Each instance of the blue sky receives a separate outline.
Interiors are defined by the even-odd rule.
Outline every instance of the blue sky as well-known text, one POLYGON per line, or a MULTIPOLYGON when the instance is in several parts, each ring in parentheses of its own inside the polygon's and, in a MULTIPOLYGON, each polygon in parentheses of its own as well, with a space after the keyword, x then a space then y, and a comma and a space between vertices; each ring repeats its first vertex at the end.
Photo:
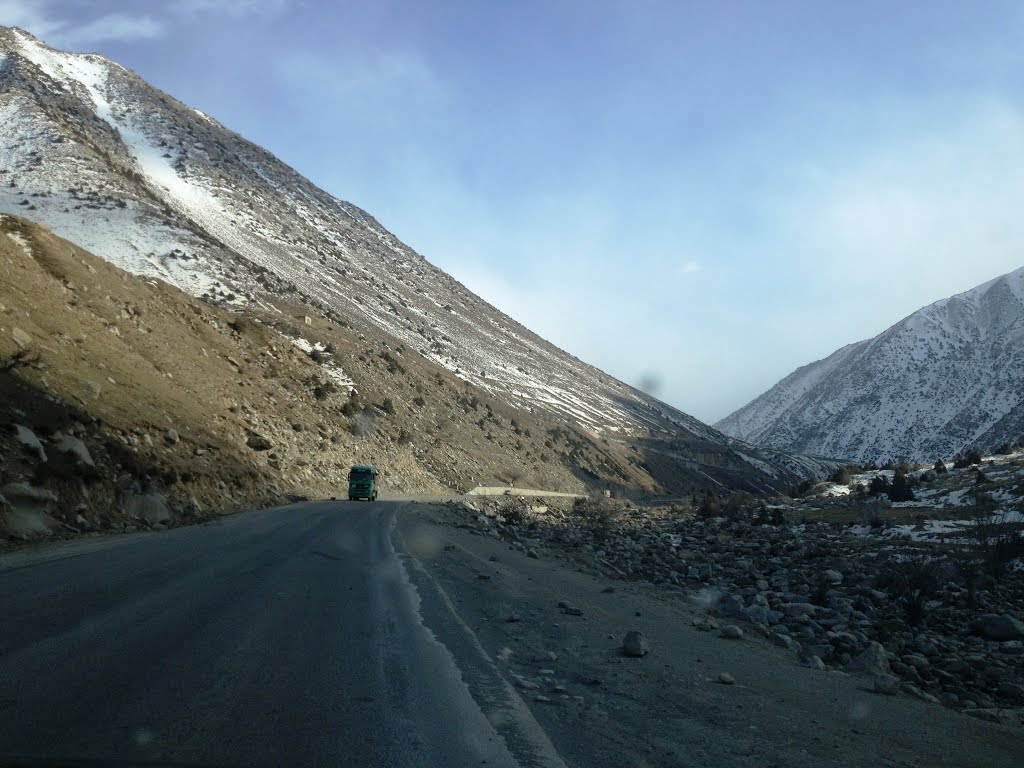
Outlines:
POLYGON ((906 2, 579 0, 177 0, 0 0, 0 23, 21 25, 61 48, 99 51, 273 152, 331 193, 365 208, 404 241, 488 300, 568 351, 706 421, 715 421, 756 396, 797 367, 880 331, 922 306, 1024 265, 1024 3, 1008 0, 906 2))

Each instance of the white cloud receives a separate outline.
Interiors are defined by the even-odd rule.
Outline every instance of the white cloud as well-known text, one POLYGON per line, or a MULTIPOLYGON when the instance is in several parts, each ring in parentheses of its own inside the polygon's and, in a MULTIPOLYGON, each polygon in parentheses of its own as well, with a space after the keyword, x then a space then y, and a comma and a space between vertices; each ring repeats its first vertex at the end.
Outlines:
POLYGON ((174 10, 187 15, 202 13, 239 17, 247 15, 271 15, 279 13, 296 4, 295 0, 179 0, 174 10))
POLYGON ((0 0, 0 25, 21 27, 51 45, 68 48, 85 48, 100 43, 111 41, 130 41, 155 38, 164 35, 164 25, 154 17, 134 15, 119 12, 109 13, 88 21, 72 20, 58 8, 56 3, 43 0, 0 0))
POLYGON ((690 260, 680 265, 677 269, 677 273, 681 275, 692 274, 701 271, 702 266, 697 260, 690 260))
POLYGON ((148 16, 135 17, 120 13, 112 13, 100 17, 82 25, 67 26, 52 36, 52 43, 72 47, 81 47, 109 41, 132 41, 159 38, 165 33, 165 27, 160 21, 148 16))

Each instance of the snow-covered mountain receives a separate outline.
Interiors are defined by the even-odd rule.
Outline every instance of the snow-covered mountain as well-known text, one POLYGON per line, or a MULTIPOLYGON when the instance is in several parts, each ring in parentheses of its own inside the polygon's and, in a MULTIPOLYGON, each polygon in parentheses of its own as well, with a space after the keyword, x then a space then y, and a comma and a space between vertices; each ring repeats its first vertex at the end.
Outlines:
POLYGON ((250 303, 287 313, 301 307, 367 334, 394 339, 514 407, 549 414, 604 439, 645 442, 641 456, 675 454, 694 476, 742 478, 738 484, 765 488, 784 485, 798 471, 813 470, 815 463, 768 455, 729 439, 714 429, 570 356, 487 304, 393 236, 366 212, 321 190, 261 148, 249 142, 206 115, 153 88, 129 70, 98 55, 57 52, 21 29, 0 29, 0 210, 27 217, 132 273, 159 278, 198 296, 241 308, 250 303))
POLYGON ((858 460, 909 458, 922 461, 951 456, 970 447, 986 449, 1024 439, 1024 267, 965 292, 924 307, 872 339, 845 346, 827 358, 799 368, 758 398, 716 424, 723 432, 759 446, 858 460))

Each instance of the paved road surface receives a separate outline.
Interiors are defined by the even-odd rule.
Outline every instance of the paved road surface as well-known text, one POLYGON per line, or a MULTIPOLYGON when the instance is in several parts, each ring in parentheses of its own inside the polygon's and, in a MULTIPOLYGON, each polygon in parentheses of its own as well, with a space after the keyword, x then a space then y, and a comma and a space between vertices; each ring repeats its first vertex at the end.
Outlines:
MULTIPOLYGON (((546 738, 522 706, 509 705, 496 730, 472 697, 450 651, 424 626, 418 597, 390 534, 399 503, 316 502, 225 518, 206 526, 83 541, 0 557, 0 755, 72 756, 239 766, 467 766, 558 765, 557 755, 545 754, 546 738)), ((487 662, 476 660, 478 676, 487 662)))

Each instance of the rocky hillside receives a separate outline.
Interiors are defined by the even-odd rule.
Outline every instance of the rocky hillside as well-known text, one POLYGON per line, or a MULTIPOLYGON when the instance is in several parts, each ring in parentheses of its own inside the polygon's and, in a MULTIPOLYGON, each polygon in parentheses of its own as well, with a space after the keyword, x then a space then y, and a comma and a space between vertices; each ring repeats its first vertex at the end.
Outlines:
POLYGON ((195 296, 229 307, 284 317, 294 309, 326 323, 433 363, 503 407, 557 421, 563 428, 632 452, 664 493, 715 485, 769 489, 785 485, 794 475, 818 469, 814 463, 784 461, 726 439, 721 433, 571 357, 491 307, 398 240, 367 213, 322 191, 272 156, 205 115, 150 86, 132 72, 99 56, 56 52, 20 29, 0 29, 0 196, 0 210, 25 216, 133 274, 161 279, 195 296))
POLYGON ((1020 440, 1024 433, 1024 284, 1023 267, 966 292, 921 309, 874 338, 844 347, 825 359, 800 368, 759 397, 715 425, 725 433, 763 447, 867 461, 907 458, 922 461, 955 454, 971 448, 989 449, 1020 440))

